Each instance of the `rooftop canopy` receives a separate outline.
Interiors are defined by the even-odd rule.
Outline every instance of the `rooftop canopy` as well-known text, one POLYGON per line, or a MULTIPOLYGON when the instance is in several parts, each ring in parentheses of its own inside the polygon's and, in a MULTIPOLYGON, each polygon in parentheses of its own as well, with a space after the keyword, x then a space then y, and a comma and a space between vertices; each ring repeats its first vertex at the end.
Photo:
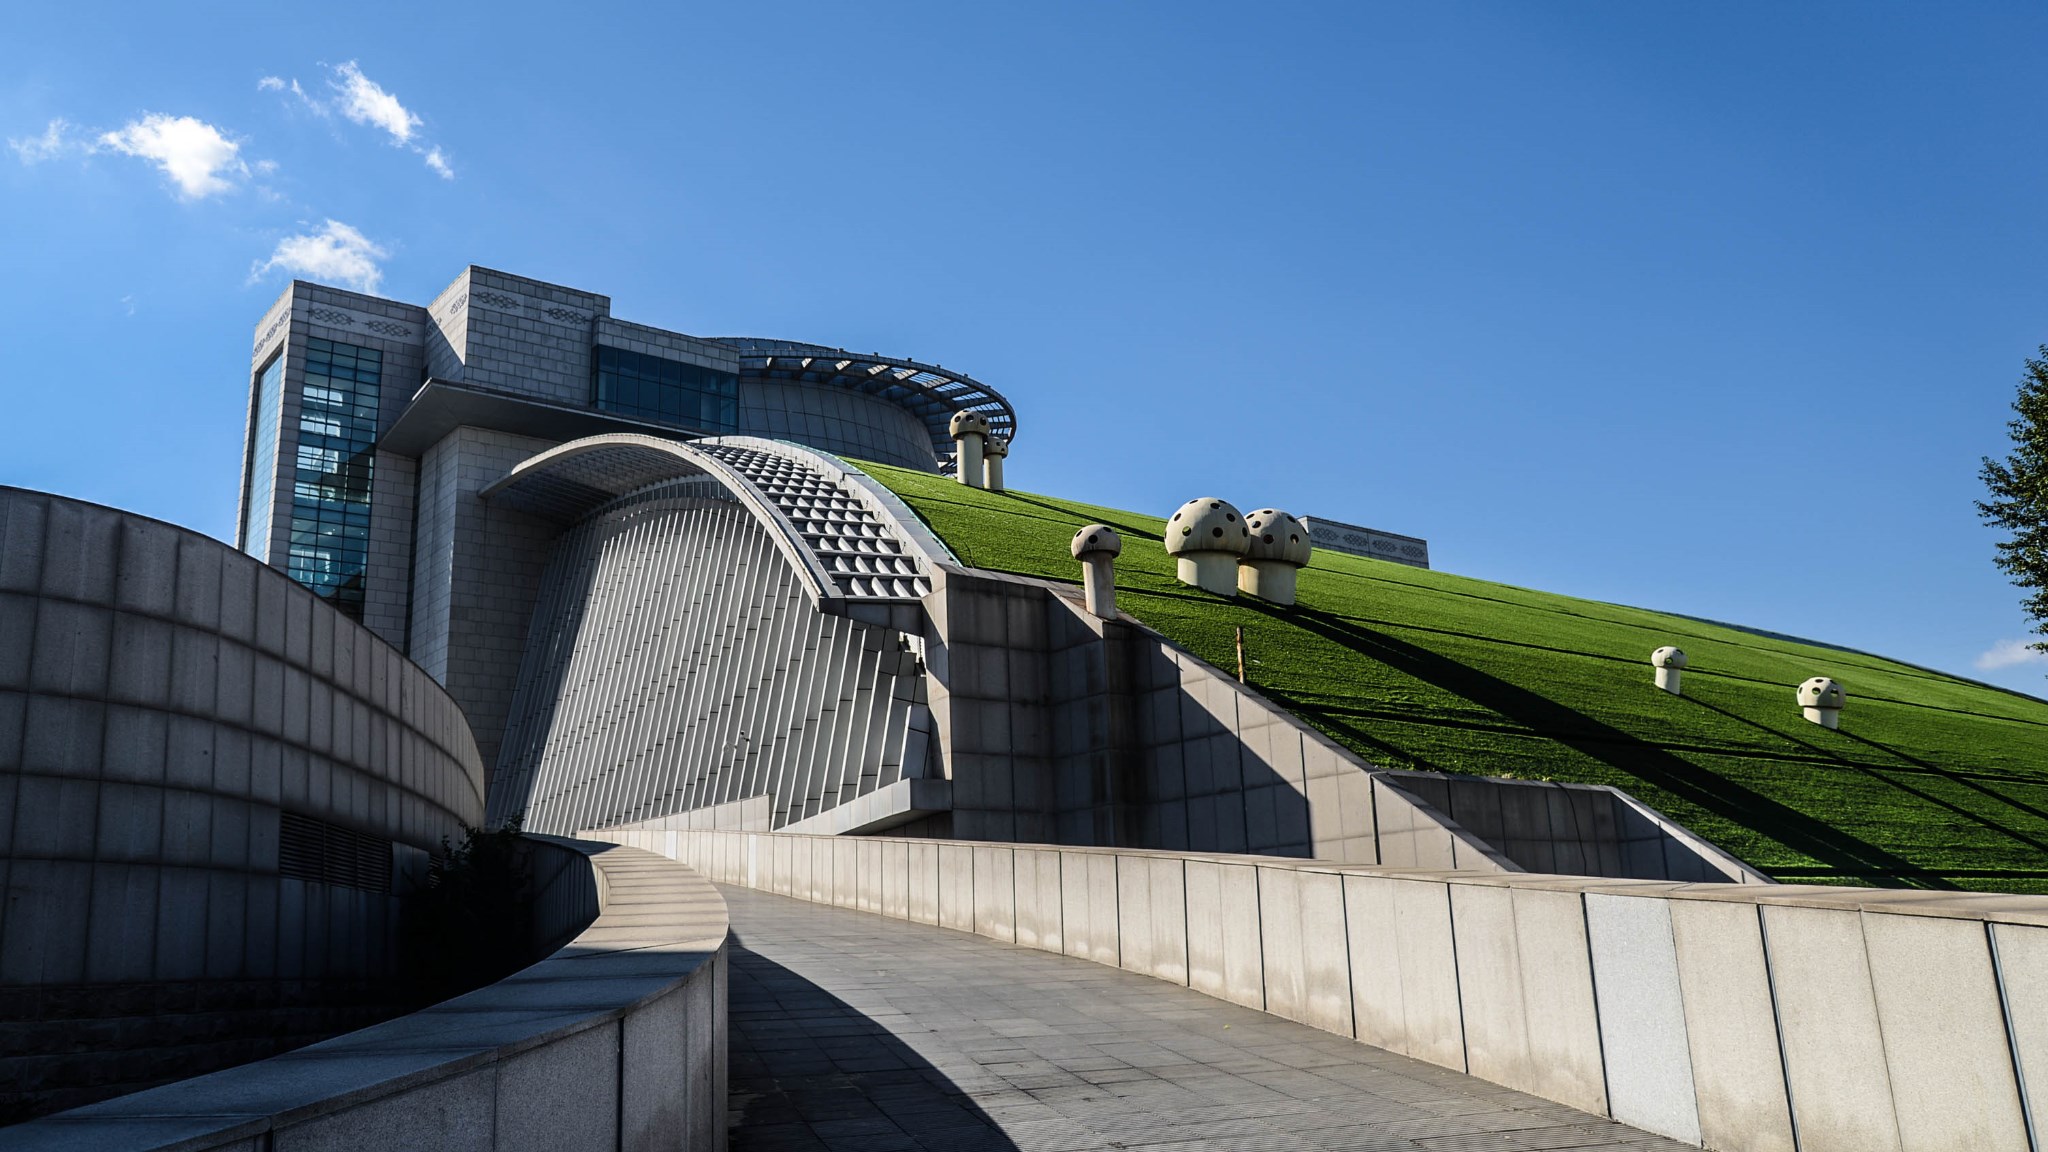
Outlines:
POLYGON ((714 341, 739 350, 742 376, 832 385, 882 397, 918 415, 930 431, 936 456, 950 459, 955 449, 947 426, 955 412, 969 410, 983 414, 995 435, 1014 440, 1017 425, 1015 410, 1003 395, 966 375, 909 360, 863 354, 806 343, 750 337, 718 337, 714 341))

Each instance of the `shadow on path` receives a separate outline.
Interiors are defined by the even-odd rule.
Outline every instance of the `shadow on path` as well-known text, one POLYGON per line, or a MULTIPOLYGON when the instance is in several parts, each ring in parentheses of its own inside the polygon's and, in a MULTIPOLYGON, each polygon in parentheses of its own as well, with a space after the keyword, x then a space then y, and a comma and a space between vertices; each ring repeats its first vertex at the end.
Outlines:
POLYGON ((736 933, 731 946, 728 995, 731 1150, 738 1152, 849 1148, 868 1150, 979 1150, 1010 1152, 1017 1147, 965 1093, 876 1020, 802 977, 752 951, 736 933))
POLYGON ((736 933, 728 986, 733 1149, 990 1150, 1001 1152, 1524 1152, 1545 1147, 1607 1152, 1681 1152, 1681 1145, 1603 1119, 1135 973, 950 930, 720 884, 736 933))

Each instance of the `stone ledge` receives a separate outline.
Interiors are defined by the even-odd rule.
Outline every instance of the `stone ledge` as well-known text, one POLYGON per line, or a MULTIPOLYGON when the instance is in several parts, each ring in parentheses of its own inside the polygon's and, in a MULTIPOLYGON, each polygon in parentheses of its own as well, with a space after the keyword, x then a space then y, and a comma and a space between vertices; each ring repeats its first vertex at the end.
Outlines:
MULTIPOLYGON (((686 866, 639 849, 551 837, 534 838, 587 859, 598 895, 599 913, 580 934, 548 958, 487 987, 401 1018, 259 1062, 65 1112, 5 1130, 8 1149, 190 1152, 227 1147, 318 1120, 329 1133, 360 1108, 365 1129, 382 1132, 410 1117, 403 1098, 414 1092, 464 1091, 474 1074, 608 1025, 630 1031, 637 1015, 687 993, 691 1011, 708 1005, 714 1017, 706 1027, 657 1031, 685 1044, 688 1036, 723 1037, 723 962, 729 925, 724 901, 707 881, 686 866)), ((661 1054, 665 1066, 723 1062, 723 1046, 714 1043, 699 1051, 661 1054)), ((635 1100, 630 1093, 620 1096, 620 1131, 632 1127, 632 1112, 663 1111, 663 1101, 635 1100)), ((723 1100, 715 1100, 712 1115, 687 1117, 690 1130, 724 1133, 723 1100)), ((497 1145, 494 1132, 473 1133, 478 1149, 497 1145)), ((659 1086, 678 1095, 671 1108, 681 1113, 681 1082, 659 1086)), ((634 1053, 642 1042, 629 1037, 613 1042, 634 1053)), ((421 1123, 436 1109, 420 1108, 421 1123)))

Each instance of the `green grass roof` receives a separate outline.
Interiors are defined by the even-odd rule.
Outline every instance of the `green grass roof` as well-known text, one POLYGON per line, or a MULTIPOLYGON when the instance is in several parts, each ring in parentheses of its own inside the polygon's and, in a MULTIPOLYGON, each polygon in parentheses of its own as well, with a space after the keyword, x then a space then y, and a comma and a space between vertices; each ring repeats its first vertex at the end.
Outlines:
POLYGON ((1108 523, 1125 536, 1118 571, 1119 607, 1219 667, 1235 667, 1234 628, 1244 628, 1250 685, 1371 762, 1386 767, 1616 785, 1666 812, 1763 871, 1785 880, 2048 892, 2048 702, 1869 655, 1658 612, 1578 599, 1320 550, 1300 576, 1298 606, 1286 610, 1245 598, 1229 601, 1180 584, 1161 545, 1161 518, 1020 492, 990 493, 927 474, 862 463, 861 467, 899 494, 968 565, 1077 583, 1080 569, 1067 550, 1074 530, 1091 521, 1108 523), (1839 732, 1803 721, 1792 688, 1812 675, 1832 675, 1850 692, 1839 732), (1661 644, 1679 644, 1691 658, 1682 699, 1655 689, 1647 654, 1661 644))

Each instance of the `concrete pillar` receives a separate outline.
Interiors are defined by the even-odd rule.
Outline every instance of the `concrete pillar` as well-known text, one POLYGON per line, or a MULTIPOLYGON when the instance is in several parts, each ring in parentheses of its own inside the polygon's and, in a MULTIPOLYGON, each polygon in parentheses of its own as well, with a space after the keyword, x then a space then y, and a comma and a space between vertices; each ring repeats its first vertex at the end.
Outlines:
POLYGON ((1805 719, 1832 730, 1839 728, 1839 714, 1845 702, 1845 689, 1837 682, 1823 675, 1807 679, 1795 691, 1805 719))
POLYGON ((1686 668, 1688 663, 1686 654, 1680 648, 1666 645, 1652 651, 1650 662, 1655 670, 1655 683, 1658 688, 1674 695, 1681 695, 1682 670, 1686 668))
POLYGON ((1091 614, 1103 619, 1116 619, 1118 615, 1115 600, 1113 562, 1121 550, 1120 535, 1104 524, 1090 524, 1080 529, 1073 539, 1071 546, 1072 555, 1082 563, 1084 571, 1084 588, 1086 607, 1091 614))
POLYGON ((984 449, 984 485, 988 490, 999 492, 1004 491, 1003 467, 1009 446, 1008 438, 993 435, 988 437, 984 449))
POLYGON ((983 414, 970 410, 963 410, 955 413, 949 424, 949 431, 956 444, 956 478, 960 483, 972 487, 982 487, 985 479, 984 450, 990 431, 989 423, 983 414))
POLYGON ((1182 582, 1229 598, 1237 593, 1237 562, 1249 545, 1249 531, 1235 507, 1218 498, 1203 497, 1187 502, 1169 519, 1165 536, 1165 550, 1177 559, 1178 577, 1182 582))
POLYGON ((1278 605, 1289 606, 1295 604, 1297 571, 1308 564, 1313 552, 1307 526, 1289 513, 1271 508, 1254 511, 1245 518, 1248 533, 1246 554, 1239 560, 1236 575, 1236 588, 1240 591, 1278 605))

